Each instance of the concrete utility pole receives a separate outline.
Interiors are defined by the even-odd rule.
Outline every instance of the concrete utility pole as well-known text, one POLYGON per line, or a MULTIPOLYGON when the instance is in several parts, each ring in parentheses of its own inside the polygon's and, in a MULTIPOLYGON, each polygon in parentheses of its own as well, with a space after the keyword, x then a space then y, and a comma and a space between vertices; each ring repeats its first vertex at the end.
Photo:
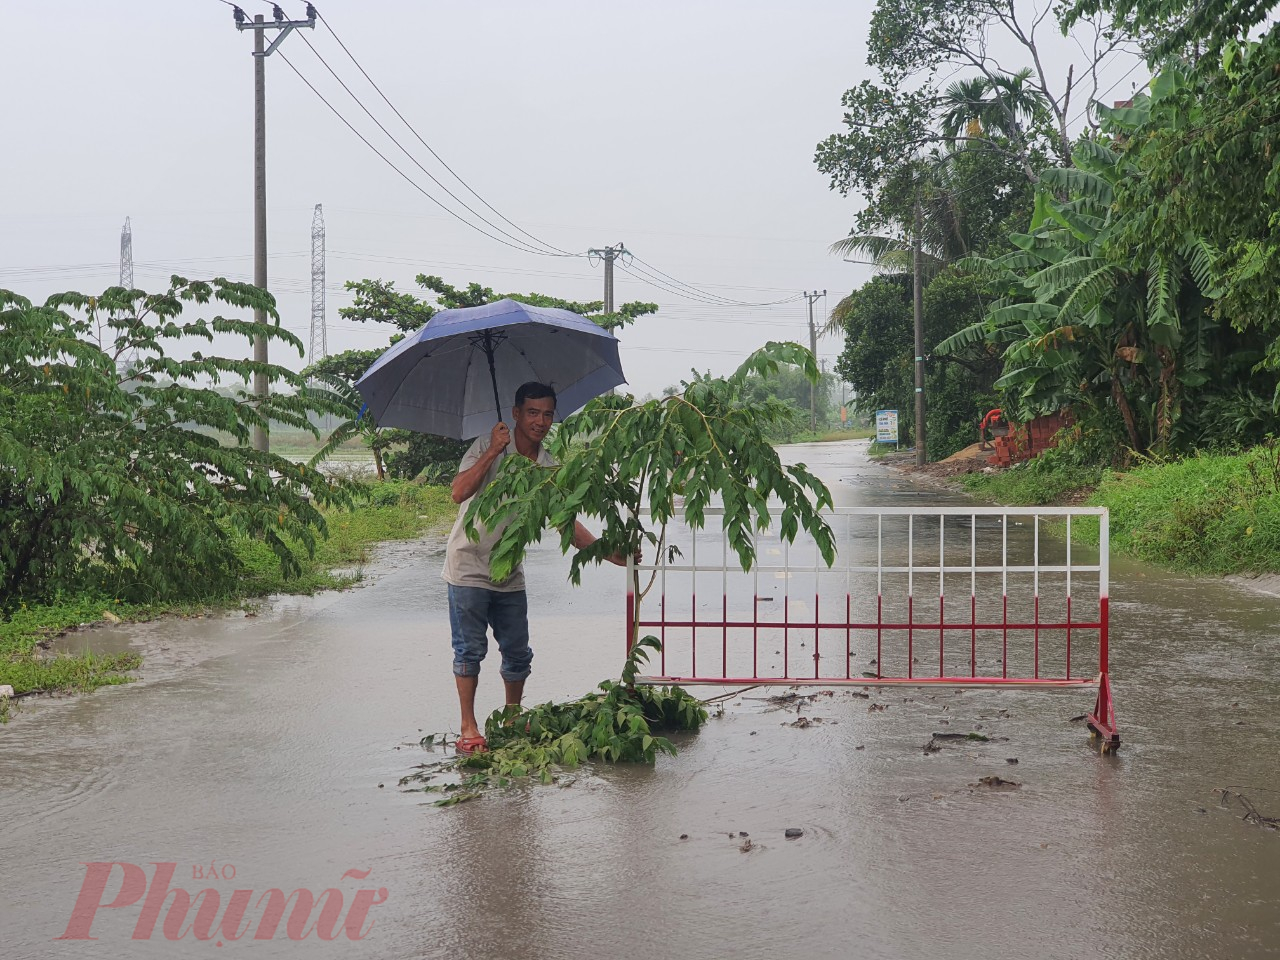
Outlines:
MULTIPOLYGON (((827 290, 810 293, 805 290, 804 295, 808 303, 808 317, 811 351, 817 361, 817 329, 815 325, 813 313, 813 305, 819 299, 827 297, 827 290)), ((811 383, 810 390, 811 424, 811 432, 816 432, 816 384, 811 383)))
POLYGON ((614 313, 614 293, 613 266, 616 259, 623 255, 629 254, 623 243, 619 242, 615 245, 603 248, 593 248, 588 250, 589 257, 594 265, 594 258, 600 258, 604 263, 604 313, 614 313))
MULTIPOLYGON (((307 19, 299 21, 286 20, 280 5, 273 5, 274 22, 267 23, 262 15, 255 15, 252 22, 248 24, 246 15, 240 7, 232 7, 237 30, 254 30, 254 74, 255 80, 254 233, 254 286, 267 290, 266 180, 265 60, 294 28, 301 27, 315 28, 316 12, 314 6, 307 3, 307 19), (267 28, 280 31, 270 45, 264 47, 264 35, 267 28)), ((254 337, 254 361, 265 365, 268 361, 268 343, 264 335, 254 337)), ((261 401, 267 398, 270 389, 266 372, 257 372, 254 376, 254 393, 261 401)), ((269 451, 269 437, 266 429, 260 426, 254 428, 253 447, 262 451, 269 451)), ((266 315, 264 310, 255 310, 255 322, 266 324, 266 315)))
POLYGON ((927 461, 926 452, 924 374, 924 358, 922 252, 921 245, 922 211, 917 197, 914 210, 913 262, 913 302, 915 355, 914 360, 916 465, 924 465, 927 461))

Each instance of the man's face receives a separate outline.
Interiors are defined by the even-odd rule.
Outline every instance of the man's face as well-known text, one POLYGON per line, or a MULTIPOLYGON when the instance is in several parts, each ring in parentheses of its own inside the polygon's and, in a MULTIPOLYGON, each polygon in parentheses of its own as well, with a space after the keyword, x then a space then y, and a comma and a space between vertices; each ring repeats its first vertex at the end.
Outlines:
POLYGON ((555 402, 551 397, 535 399, 526 399, 522 405, 516 406, 513 410, 516 432, 535 444, 540 444, 554 421, 555 409, 555 402))

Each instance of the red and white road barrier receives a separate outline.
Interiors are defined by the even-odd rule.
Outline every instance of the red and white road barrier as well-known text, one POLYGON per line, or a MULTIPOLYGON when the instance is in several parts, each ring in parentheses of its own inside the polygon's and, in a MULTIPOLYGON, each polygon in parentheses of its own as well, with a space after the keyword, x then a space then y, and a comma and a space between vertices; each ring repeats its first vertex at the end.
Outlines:
POLYGON ((965 686, 970 687, 1098 687, 1089 729, 1113 745, 1118 743, 1109 676, 1108 517, 1106 509, 1086 507, 860 507, 832 510, 828 515, 840 551, 829 569, 803 530, 792 545, 767 532, 758 536, 756 562, 744 573, 720 528, 716 511, 708 508, 708 529, 668 528, 664 552, 654 563, 629 566, 640 578, 642 602, 627 594, 627 638, 653 634, 663 643, 656 674, 642 678, 645 683, 965 686))

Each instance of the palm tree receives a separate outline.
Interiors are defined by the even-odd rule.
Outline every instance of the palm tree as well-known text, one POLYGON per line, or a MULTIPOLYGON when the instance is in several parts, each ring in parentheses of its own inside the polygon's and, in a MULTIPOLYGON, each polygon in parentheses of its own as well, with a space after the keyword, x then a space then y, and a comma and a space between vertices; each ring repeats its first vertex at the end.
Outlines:
POLYGON ((989 111, 994 103, 986 98, 991 88, 990 81, 985 77, 980 76, 955 81, 946 88, 943 99, 948 109, 940 120, 942 132, 952 148, 962 132, 970 139, 981 137, 986 126, 984 120, 990 117, 989 111))
POLYGON ((1013 143, 1020 149, 1026 144, 1025 125, 1039 122, 1047 117, 1048 99, 1042 91, 1028 85, 1033 73, 1031 69, 1025 68, 1014 73, 975 77, 954 81, 945 91, 943 101, 948 108, 941 120, 942 131, 952 144, 963 135, 971 142, 990 141, 992 136, 998 136, 1013 143))
MULTIPOLYGON (((972 243, 961 201, 968 188, 958 182, 950 162, 956 154, 952 152, 946 154, 934 153, 920 169, 916 181, 921 213, 922 273, 929 280, 950 263, 972 254, 972 243)), ((830 245, 829 251, 848 260, 869 262, 885 273, 907 275, 913 273, 913 250, 911 236, 914 224, 903 224, 903 234, 899 237, 859 234, 852 234, 830 245)), ((821 331, 825 335, 840 331, 842 324, 839 303, 821 331)))

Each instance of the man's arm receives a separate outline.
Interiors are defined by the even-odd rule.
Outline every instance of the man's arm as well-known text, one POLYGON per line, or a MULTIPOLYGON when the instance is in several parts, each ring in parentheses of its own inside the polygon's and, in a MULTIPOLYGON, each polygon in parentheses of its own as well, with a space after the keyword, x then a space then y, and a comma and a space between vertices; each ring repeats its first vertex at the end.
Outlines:
POLYGON ((502 455, 510 440, 510 429, 500 421, 492 429, 489 447, 482 452, 475 462, 455 475, 451 487, 451 497, 455 503, 461 504, 478 492, 492 466, 502 455))
MULTIPOLYGON (((594 544, 598 538, 585 528, 581 522, 575 521, 573 543, 574 549, 582 550, 594 544)), ((619 566, 626 566, 627 558, 618 552, 605 558, 610 562, 619 566)), ((642 561, 641 550, 637 547, 634 558, 634 562, 638 564, 642 561)))

